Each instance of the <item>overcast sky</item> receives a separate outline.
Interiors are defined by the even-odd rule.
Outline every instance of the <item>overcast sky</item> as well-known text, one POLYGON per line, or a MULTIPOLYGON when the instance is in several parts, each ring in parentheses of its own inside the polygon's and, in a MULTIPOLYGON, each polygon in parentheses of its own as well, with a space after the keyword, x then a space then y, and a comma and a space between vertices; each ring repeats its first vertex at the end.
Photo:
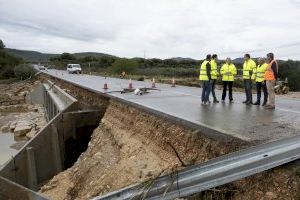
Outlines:
POLYGON ((281 58, 300 59, 300 0, 157 0, 0 0, 0 37, 8 48, 13 48, 40 51, 46 53, 79 52, 89 51, 106 53, 123 57, 143 57, 145 49, 147 57, 167 58, 180 56, 201 59, 208 53, 218 53, 220 58, 231 57, 241 57, 244 53, 248 52, 254 56, 263 56, 269 52, 274 52, 277 57, 281 58))

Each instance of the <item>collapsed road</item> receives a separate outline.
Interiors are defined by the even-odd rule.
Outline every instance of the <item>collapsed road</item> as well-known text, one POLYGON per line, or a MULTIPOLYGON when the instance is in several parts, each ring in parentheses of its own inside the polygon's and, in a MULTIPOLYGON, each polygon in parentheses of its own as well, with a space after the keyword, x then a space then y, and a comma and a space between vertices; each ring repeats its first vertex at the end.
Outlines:
MULTIPOLYGON (((233 94, 234 100, 233 104, 226 103, 212 104, 211 106, 205 107, 200 105, 201 93, 201 89, 197 88, 181 86, 173 87, 167 84, 155 84, 159 90, 155 90, 144 96, 137 96, 130 93, 122 94, 114 91, 120 91, 128 87, 129 81, 125 79, 109 78, 101 77, 97 76, 68 74, 66 71, 58 70, 47 70, 44 73, 63 80, 91 91, 99 93, 106 93, 111 97, 119 98, 131 103, 148 109, 158 114, 165 115, 179 121, 202 128, 202 132, 207 133, 210 137, 214 135, 217 137, 232 136, 245 141, 272 141, 294 135, 299 134, 300 130, 300 100, 284 98, 276 98, 277 107, 275 111, 266 110, 262 107, 252 106, 246 106, 241 103, 244 99, 244 94, 237 92, 233 94), (105 82, 108 86, 108 89, 103 89, 105 82)), ((132 81, 134 88, 152 87, 150 82, 132 81)), ((221 91, 217 91, 217 96, 221 96, 221 91)))
MULTIPOLYGON (((111 100, 100 125, 94 133, 87 152, 83 153, 73 167, 53 178, 42 190, 44 194, 54 199, 88 199, 97 195, 101 196, 106 193, 104 199, 123 199, 122 193, 129 195, 129 199, 134 198, 148 197, 153 191, 157 191, 156 182, 152 182, 156 177, 164 175, 174 180, 174 171, 178 170, 177 181, 177 188, 180 184, 181 176, 181 169, 187 166, 196 164, 194 173, 203 174, 202 168, 207 168, 205 161, 254 145, 278 140, 299 134, 299 101, 285 98, 277 98, 279 107, 274 111, 265 110, 261 107, 242 105, 243 94, 234 92, 235 104, 224 103, 206 107, 200 106, 200 99, 201 89, 181 86, 172 87, 166 84, 156 84, 156 88, 145 95, 140 96, 122 91, 129 91, 125 88, 151 88, 154 83, 134 81, 130 84, 130 80, 84 75, 71 75, 59 70, 50 70, 45 72, 56 84, 70 92, 75 91, 74 95, 80 98, 87 91, 107 97, 111 100), (147 181, 136 187, 144 189, 133 191, 133 196, 128 192, 135 188, 134 184, 143 181, 147 181), (133 186, 123 190, 117 190, 133 184, 133 186), (145 192, 145 184, 149 186, 145 192), (168 121, 160 121, 164 118, 168 121), (106 149, 110 149, 109 153, 106 149)), ((263 175, 259 174, 225 187, 225 191, 218 189, 214 194, 227 197, 221 199, 249 199, 265 197, 288 197, 292 199, 298 195, 298 178, 297 174, 298 168, 280 168, 279 173, 270 171, 263 175), (289 174, 289 181, 293 180, 293 185, 287 184, 283 179, 289 174), (252 182, 256 182, 251 188, 247 187, 252 182), (268 176, 262 181, 261 176, 268 176)), ((249 165, 236 175, 230 175, 229 179, 220 172, 220 178, 225 181, 213 181, 208 188, 216 186, 254 174, 296 159, 299 157, 297 148, 287 152, 285 146, 269 144, 278 153, 274 154, 263 150, 260 155, 247 158, 245 154, 241 153, 245 158, 253 163, 254 168, 247 169, 249 165), (267 161, 272 157, 276 162, 267 161)), ((158 179, 157 185, 164 185, 157 194, 159 200, 168 192, 172 192, 171 187, 175 187, 174 194, 178 193, 175 182, 164 184, 158 179)), ((236 173, 240 165, 238 160, 228 164, 233 167, 230 171, 236 173)), ((199 188, 192 192, 204 190, 199 188)), ((215 166, 220 165, 212 160, 215 166)), ((295 142, 299 139, 289 139, 295 142)), ((290 146, 285 141, 284 145, 290 146)), ((213 198, 213 194, 208 194, 213 198)), ((179 196, 183 194, 179 192, 179 196)))

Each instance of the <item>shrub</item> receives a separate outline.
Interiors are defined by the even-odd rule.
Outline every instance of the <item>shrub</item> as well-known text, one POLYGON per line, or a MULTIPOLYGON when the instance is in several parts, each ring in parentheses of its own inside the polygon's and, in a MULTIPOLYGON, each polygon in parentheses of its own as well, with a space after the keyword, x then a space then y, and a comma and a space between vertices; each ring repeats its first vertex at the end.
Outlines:
POLYGON ((300 91, 300 63, 299 61, 295 61, 289 60, 288 61, 282 62, 279 63, 279 76, 281 80, 285 80, 283 79, 288 78, 288 84, 291 90, 294 91, 300 91))
POLYGON ((14 73, 15 77, 21 80, 23 80, 27 79, 31 77, 35 74, 35 71, 33 67, 29 65, 25 64, 21 64, 23 65, 19 65, 14 68, 14 73))
POLYGON ((138 66, 138 64, 135 60, 122 58, 120 59, 118 59, 113 63, 111 68, 112 72, 116 73, 117 74, 121 74, 124 70, 127 74, 130 73, 134 73, 136 70, 138 66))

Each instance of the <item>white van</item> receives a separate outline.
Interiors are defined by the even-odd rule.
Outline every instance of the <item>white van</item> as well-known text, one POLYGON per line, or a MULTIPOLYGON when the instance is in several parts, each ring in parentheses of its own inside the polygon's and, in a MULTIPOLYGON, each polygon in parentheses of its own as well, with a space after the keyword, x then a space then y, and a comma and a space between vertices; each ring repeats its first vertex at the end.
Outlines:
POLYGON ((81 74, 82 70, 80 64, 67 64, 67 69, 68 73, 73 74, 71 73, 81 74))

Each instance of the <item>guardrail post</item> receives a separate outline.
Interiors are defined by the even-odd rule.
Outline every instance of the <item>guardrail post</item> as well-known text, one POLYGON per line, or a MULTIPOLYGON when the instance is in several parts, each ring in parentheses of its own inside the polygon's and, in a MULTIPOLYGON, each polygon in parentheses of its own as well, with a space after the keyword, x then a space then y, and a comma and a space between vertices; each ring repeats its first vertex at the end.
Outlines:
POLYGON ((54 164, 56 172, 57 173, 61 172, 62 170, 61 154, 60 151, 59 141, 57 127, 53 124, 51 124, 51 135, 53 155, 54 164))
POLYGON ((29 188, 35 191, 38 189, 37 178, 36 164, 35 161, 34 148, 32 147, 27 147, 26 150, 27 156, 27 160, 28 178, 28 184, 29 188))

